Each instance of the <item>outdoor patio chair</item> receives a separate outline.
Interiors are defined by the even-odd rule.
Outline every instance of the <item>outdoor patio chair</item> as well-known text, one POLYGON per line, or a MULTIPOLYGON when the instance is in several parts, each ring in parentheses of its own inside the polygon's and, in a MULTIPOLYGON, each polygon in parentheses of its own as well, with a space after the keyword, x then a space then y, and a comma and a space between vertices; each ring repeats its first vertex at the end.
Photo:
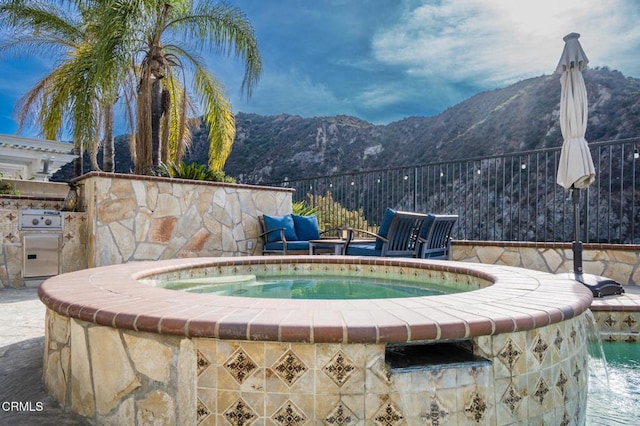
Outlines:
MULTIPOLYGON (((291 214, 281 216, 263 215, 259 217, 259 221, 261 229, 260 237, 262 245, 262 254, 309 254, 309 240, 315 240, 320 239, 327 234, 331 234, 333 230, 327 230, 320 233, 317 217, 313 215, 307 216, 303 216, 291 214)), ((316 245, 315 252, 333 252, 334 246, 321 247, 316 245)))
POLYGON ((344 251, 344 255, 373 256, 396 257, 418 257, 420 245, 418 240, 426 223, 427 215, 417 213, 398 211, 388 208, 385 212, 377 233, 373 233, 366 230, 347 228, 347 240, 344 251), (358 240, 357 235, 364 234, 373 238, 368 241, 358 240))
POLYGON ((442 259, 449 260, 451 240, 451 233, 458 218, 457 215, 428 214, 425 227, 425 231, 419 239, 419 258, 442 259))

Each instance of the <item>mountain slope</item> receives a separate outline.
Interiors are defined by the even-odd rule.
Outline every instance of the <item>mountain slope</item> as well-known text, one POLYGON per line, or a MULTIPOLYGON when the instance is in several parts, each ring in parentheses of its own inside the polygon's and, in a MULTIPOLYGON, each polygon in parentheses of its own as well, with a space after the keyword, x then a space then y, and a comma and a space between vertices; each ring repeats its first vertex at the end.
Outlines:
MULTIPOLYGON (((383 126, 374 125, 355 118, 342 116, 310 118, 282 115, 269 117, 240 113, 237 117, 238 136, 225 170, 242 181, 255 183, 339 173, 466 158, 560 146, 562 141, 559 123, 560 85, 558 75, 537 77, 519 82, 506 88, 481 93, 470 98, 434 117, 412 117, 383 126)), ((584 72, 590 107, 587 141, 606 140, 640 136, 640 80, 624 77, 621 73, 604 68, 584 72)))
MULTIPOLYGON (((225 169, 226 173, 245 183, 264 183, 299 178, 468 158, 560 146, 563 141, 559 126, 560 83, 558 74, 527 79, 505 88, 480 93, 448 109, 434 117, 411 117, 386 125, 375 125, 353 117, 344 116, 304 118, 291 115, 263 116, 255 114, 238 113, 236 117, 237 136, 225 169)), ((609 140, 640 136, 640 80, 624 76, 619 72, 603 68, 584 71, 590 107, 586 137, 588 141, 609 140)), ((194 135, 192 148, 184 161, 207 164, 206 128, 200 128, 194 135)), ((126 172, 132 168, 125 137, 119 137, 116 146, 116 167, 118 172, 126 172)), ((69 180, 71 167, 55 176, 59 180, 69 180)))

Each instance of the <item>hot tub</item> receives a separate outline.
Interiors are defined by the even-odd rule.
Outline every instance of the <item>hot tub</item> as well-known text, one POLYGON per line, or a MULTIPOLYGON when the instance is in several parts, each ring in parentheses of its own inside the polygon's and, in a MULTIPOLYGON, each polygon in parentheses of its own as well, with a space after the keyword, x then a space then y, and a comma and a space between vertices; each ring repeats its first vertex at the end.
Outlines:
POLYGON ((42 283, 38 294, 47 307, 44 377, 49 392, 66 407, 99 423, 162 422, 166 424, 298 425, 305 424, 459 424, 463 423, 506 424, 527 421, 547 424, 584 423, 587 392, 587 327, 582 323, 593 298, 590 291, 577 282, 546 273, 512 267, 443 261, 332 256, 274 256, 264 257, 180 259, 109 266, 56 276, 42 283), (269 273, 366 275, 418 281, 424 279, 446 282, 464 292, 439 296, 365 300, 295 300, 248 298, 189 293, 155 287, 157 281, 190 277, 249 275, 269 273), (407 360, 400 365, 391 359, 407 360))

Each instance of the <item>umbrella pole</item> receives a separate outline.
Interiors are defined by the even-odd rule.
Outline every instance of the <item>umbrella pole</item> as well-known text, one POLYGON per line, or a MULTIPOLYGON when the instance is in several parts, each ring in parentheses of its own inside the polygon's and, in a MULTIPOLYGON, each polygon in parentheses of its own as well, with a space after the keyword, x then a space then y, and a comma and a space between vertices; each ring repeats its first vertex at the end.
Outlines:
POLYGON ((573 251, 574 274, 583 274, 583 268, 582 261, 583 247, 582 242, 580 236, 580 223, 579 206, 580 190, 575 188, 572 185, 571 192, 571 196, 573 200, 574 220, 574 239, 572 247, 573 251))

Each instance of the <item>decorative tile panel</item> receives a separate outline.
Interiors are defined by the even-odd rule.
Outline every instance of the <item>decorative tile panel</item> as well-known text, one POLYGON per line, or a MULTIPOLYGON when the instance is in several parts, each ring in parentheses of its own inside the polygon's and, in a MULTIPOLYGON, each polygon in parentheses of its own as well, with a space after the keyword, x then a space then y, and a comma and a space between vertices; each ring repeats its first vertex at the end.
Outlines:
POLYGON ((342 386, 355 372, 358 368, 342 351, 338 351, 332 358, 323 368, 324 373, 328 375, 338 386, 342 386))
POLYGON ((420 417, 426 420, 427 424, 438 425, 445 421, 449 414, 449 412, 443 407, 441 402, 439 401, 437 397, 433 397, 430 402, 428 412, 422 413, 420 417))
POLYGON ((375 424, 383 426, 394 426, 399 425, 404 423, 404 417, 402 413, 394 404, 390 403, 385 403, 376 413, 373 419, 375 424))
POLYGON ((622 322, 628 326, 626 327, 632 328, 637 322, 637 320, 631 315, 629 315, 625 318, 624 318, 622 322))
POLYGON ((202 422, 211 414, 211 410, 198 398, 197 403, 197 407, 196 420, 199 425, 202 422))
POLYGON ((577 382, 575 383, 579 383, 580 376, 582 372, 582 371, 577 363, 576 362, 575 367, 573 374, 574 380, 577 382))
POLYGON ((564 339, 563 339, 559 329, 557 330, 556 331, 556 336, 553 343, 556 348, 560 353, 562 345, 564 339))
POLYGON ((346 425, 355 424, 358 420, 354 413, 345 405, 339 402, 324 420, 323 423, 326 425, 346 425))
POLYGON ((507 366, 510 371, 512 371, 517 361, 523 352, 511 338, 508 338, 500 352, 498 354, 498 358, 507 366))
POLYGON ((560 370, 560 374, 559 375, 558 380, 556 383, 556 387, 558 387, 560 391, 560 393, 564 396, 566 393, 566 384, 568 383, 569 379, 568 375, 563 371, 565 370, 560 370))
POLYGON ((477 423, 479 423, 483 418, 487 408, 486 402, 482 398, 477 392, 473 392, 469 400, 466 404, 464 408, 465 414, 471 419, 477 423))
POLYGON ((292 350, 289 350, 271 367, 276 373, 288 386, 291 386, 309 369, 296 355, 292 350))
POLYGON ((543 340, 540 334, 538 334, 531 349, 531 352, 541 365, 546 355, 546 353, 548 348, 548 344, 543 340))
POLYGON ((257 420, 258 416, 244 400, 238 398, 223 414, 225 420, 230 424, 234 426, 246 426, 250 425, 257 420))
POLYGON ((534 395, 534 399, 539 402, 538 403, 542 405, 546 396, 546 395, 550 390, 547 384, 543 378, 540 378, 536 386, 536 389, 534 395))
POLYGON ((513 384, 510 384, 501 399, 501 402, 506 405, 506 406, 513 415, 519 406, 523 398, 523 397, 518 391, 513 384))
POLYGON ((308 420, 306 415, 291 401, 287 401, 286 403, 277 410, 271 418, 276 424, 284 426, 300 426, 304 424, 308 420))
POLYGON ((211 363, 206 357, 200 350, 197 350, 197 375, 200 376, 211 364, 211 363))
POLYGON ((228 358, 224 365, 226 369, 234 378, 238 383, 242 383, 253 373, 257 366, 253 360, 240 348, 239 348, 228 358))
POLYGON ((606 325, 611 328, 613 328, 613 327, 617 322, 613 315, 609 314, 607 318, 603 321, 605 325, 606 325))

